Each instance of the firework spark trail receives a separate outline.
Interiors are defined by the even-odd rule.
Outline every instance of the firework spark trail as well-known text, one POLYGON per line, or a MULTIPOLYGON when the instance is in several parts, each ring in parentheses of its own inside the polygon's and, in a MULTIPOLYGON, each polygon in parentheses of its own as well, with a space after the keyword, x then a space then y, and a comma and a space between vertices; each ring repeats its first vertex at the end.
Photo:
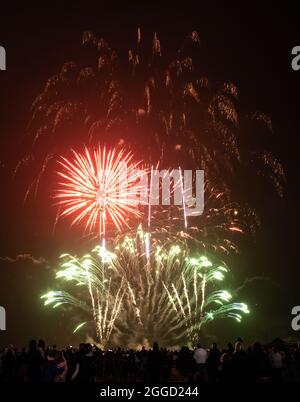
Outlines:
POLYGON ((171 285, 174 293, 182 314, 185 319, 186 317, 186 316, 183 306, 176 287, 173 282, 171 285))
POLYGON ((150 254, 150 235, 151 234, 147 233, 145 235, 145 252, 148 260, 149 262, 150 254))
POLYGON ((206 274, 203 274, 201 288, 202 297, 202 301, 200 309, 201 316, 203 314, 203 310, 205 301, 205 297, 206 281, 206 274))
POLYGON ((142 323, 140 317, 140 310, 137 305, 135 296, 133 291, 129 283, 126 285, 128 285, 128 289, 130 293, 131 299, 132 297, 132 302, 135 309, 136 315, 138 319, 140 325, 142 325, 142 323))
POLYGON ((96 315, 95 304, 93 292, 92 287, 90 275, 89 268, 89 264, 86 264, 86 275, 88 282, 88 287, 91 300, 92 305, 93 317, 95 319, 96 319, 96 315))
POLYGON ((114 327, 114 324, 116 320, 119 315, 121 307, 122 302, 125 294, 125 290, 124 288, 120 297, 119 294, 120 293, 122 288, 123 288, 123 282, 122 280, 120 288, 118 290, 115 300, 113 309, 111 314, 111 318, 109 326, 109 330, 107 334, 107 338, 105 339, 109 340, 111 333, 114 327))
POLYGON ((24 166, 28 165, 33 158, 32 154, 29 154, 22 158, 21 159, 17 164, 13 172, 13 177, 14 179, 17 175, 20 169, 24 166))
POLYGON ((188 308, 189 316, 191 319, 191 309, 190 302, 187 290, 186 282, 184 274, 182 272, 182 278, 184 293, 186 300, 188 308))
POLYGON ((195 300, 195 311, 197 311, 198 305, 198 295, 197 278, 197 273, 195 268, 194 266, 193 275, 193 284, 195 300))
POLYGON ((35 199, 37 196, 37 194, 40 182, 43 175, 44 175, 50 161, 54 158, 54 154, 51 153, 47 155, 43 163, 42 168, 39 174, 36 179, 34 195, 35 199))
POLYGON ((153 167, 152 165, 150 172, 150 182, 149 191, 148 208, 148 231, 150 231, 151 223, 151 201, 152 197, 153 177, 153 167))
POLYGON ((180 182, 182 198, 183 209, 184 221, 184 226, 186 230, 188 226, 187 223, 186 209, 185 200, 184 191, 183 180, 181 167, 179 167, 180 175, 180 182))
POLYGON ((106 292, 106 296, 104 304, 105 304, 104 313, 104 324, 103 328, 104 332, 106 331, 107 321, 107 317, 109 305, 109 301, 108 299, 110 290, 111 282, 111 278, 109 278, 108 288, 106 292))
POLYGON ((98 316, 98 320, 96 322, 97 330, 99 334, 100 339, 103 339, 102 322, 102 306, 100 306, 99 290, 97 287, 97 300, 98 316))
POLYGON ((161 321, 164 322, 170 323, 170 328, 174 323, 174 310, 176 314, 176 319, 177 325, 181 326, 180 322, 177 308, 171 295, 165 283, 163 281, 162 283, 163 287, 166 293, 162 292, 157 302, 158 310, 163 310, 161 314, 161 321), (165 306, 164 310, 159 307, 163 305, 165 306), (170 306, 168 308, 168 302, 170 302, 170 306))
MULTIPOLYGON (((36 198, 40 182, 42 177, 45 173, 49 163, 54 157, 55 156, 51 153, 48 153, 44 159, 39 172, 37 176, 28 187, 25 193, 23 201, 24 202, 27 200, 32 190, 34 189, 34 197, 36 198)), ((16 174, 19 168, 20 167, 16 168, 14 175, 16 174)))
POLYGON ((174 304, 174 300, 168 288, 164 282, 163 281, 163 286, 165 290, 166 291, 170 302, 171 302, 172 306, 177 314, 178 314, 178 310, 175 303, 174 304))

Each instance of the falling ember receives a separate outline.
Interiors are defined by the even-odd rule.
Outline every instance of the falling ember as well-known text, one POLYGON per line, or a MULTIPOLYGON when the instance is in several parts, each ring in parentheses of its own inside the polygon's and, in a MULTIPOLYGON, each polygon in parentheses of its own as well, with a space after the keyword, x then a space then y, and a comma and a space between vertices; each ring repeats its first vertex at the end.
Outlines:
POLYGON ((232 231, 236 232, 243 233, 243 230, 241 228, 237 227, 230 227, 229 230, 232 231))
POLYGON ((62 158, 59 162, 63 170, 58 173, 64 180, 59 183, 60 187, 56 196, 59 200, 58 204, 62 207, 61 216, 74 215, 73 224, 85 221, 86 229, 92 230, 99 226, 99 234, 104 237, 107 224, 113 224, 119 231, 124 224, 128 226, 127 220, 129 215, 138 217, 141 214, 137 207, 140 202, 138 198, 140 188, 136 183, 139 177, 139 173, 138 169, 139 163, 132 163, 133 155, 122 150, 118 151, 114 149, 108 150, 104 147, 99 147, 91 151, 86 148, 84 153, 78 153, 73 150, 73 160, 62 158))

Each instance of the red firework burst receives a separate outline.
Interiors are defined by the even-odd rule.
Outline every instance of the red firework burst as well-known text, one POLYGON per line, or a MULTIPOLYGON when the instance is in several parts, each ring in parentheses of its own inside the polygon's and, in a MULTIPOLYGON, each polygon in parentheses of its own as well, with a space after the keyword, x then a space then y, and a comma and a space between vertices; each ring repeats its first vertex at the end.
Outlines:
POLYGON ((100 234, 104 235, 107 222, 113 223, 119 231, 124 223, 127 225, 127 219, 130 214, 137 217, 141 214, 138 208, 139 201, 138 197, 138 193, 141 189, 137 182, 139 175, 138 167, 140 163, 132 163, 133 155, 122 150, 118 151, 114 149, 109 150, 99 147, 91 152, 86 147, 84 153, 78 153, 73 150, 73 156, 72 161, 64 158, 59 162, 63 169, 57 173, 65 180, 59 183, 60 187, 56 197, 60 199, 59 203, 63 208, 60 216, 70 215, 74 215, 73 224, 85 221, 85 225, 88 230, 94 230, 98 224, 100 234))

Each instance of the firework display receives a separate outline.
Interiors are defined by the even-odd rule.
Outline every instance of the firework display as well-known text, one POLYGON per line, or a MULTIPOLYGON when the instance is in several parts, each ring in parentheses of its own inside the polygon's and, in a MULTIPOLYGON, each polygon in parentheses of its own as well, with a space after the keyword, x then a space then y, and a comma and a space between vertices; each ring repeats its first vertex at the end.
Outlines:
MULTIPOLYGON (((213 262, 207 256, 191 252, 185 240, 172 244, 170 239, 162 243, 152 236, 149 253, 149 234, 140 228, 134 235, 124 235, 115 242, 112 252, 101 246, 97 246, 91 253, 79 258, 66 254, 61 256, 62 262, 56 276, 58 280, 71 281, 77 286, 85 288, 89 300, 82 300, 62 290, 50 291, 42 296, 45 305, 52 305, 54 309, 67 303, 90 314, 91 322, 95 324, 98 342, 103 348, 111 345, 112 332, 120 342, 132 340, 138 343, 150 343, 156 338, 163 346, 173 346, 183 341, 194 345, 197 340, 202 326, 215 319, 231 317, 240 322, 243 314, 249 313, 247 304, 232 301, 232 294, 227 290, 219 289, 228 272, 228 268, 217 261, 213 262)), ((82 322, 75 328, 75 332, 88 323, 82 322)))
MULTIPOLYGON (((118 55, 103 38, 98 38, 91 32, 84 32, 82 43, 83 56, 80 62, 65 63, 59 73, 49 79, 44 90, 33 103, 33 112, 29 127, 34 136, 31 151, 21 159, 16 169, 16 173, 25 165, 41 166, 38 173, 25 194, 38 190, 43 174, 60 164, 59 174, 61 179, 56 197, 63 216, 73 215, 73 223, 82 223, 90 232, 95 233, 99 244, 91 253, 79 258, 69 255, 64 255, 56 278, 73 282, 85 289, 86 297, 76 297, 63 290, 49 292, 42 296, 46 305, 57 307, 70 304, 89 313, 91 319, 79 323, 75 331, 95 325, 97 340, 102 346, 119 342, 141 344, 157 340, 163 345, 170 346, 185 342, 196 343, 204 324, 219 318, 231 317, 240 322, 244 313, 249 313, 247 305, 233 300, 230 292, 219 286, 229 273, 228 267, 220 260, 238 250, 238 241, 241 234, 255 234, 260 223, 253 203, 249 196, 262 177, 282 197, 285 180, 282 166, 269 150, 267 143, 258 152, 252 132, 253 128, 267 139, 272 131, 271 121, 266 115, 257 112, 244 115, 238 112, 238 90, 232 82, 212 83, 196 66, 201 43, 195 31, 187 37, 175 56, 164 55, 158 35, 154 35, 150 57, 145 59, 145 45, 139 28, 136 43, 129 51, 127 61, 118 55), (133 154, 124 152, 124 145, 134 153, 151 174, 154 166, 159 166, 169 172, 178 167, 182 186, 183 169, 202 169, 205 175, 204 212, 198 216, 186 216, 184 198, 181 206, 152 206, 149 199, 141 209, 136 200, 128 201, 127 194, 138 190, 133 185, 137 179, 136 171, 141 162, 134 162, 133 154), (69 158, 69 148, 78 149, 78 138, 87 145, 84 151, 73 151, 69 158), (124 180, 123 162, 131 174, 131 181, 124 180), (107 233, 107 226, 112 224, 115 229, 107 233), (119 198, 115 196, 117 185, 119 198)), ((150 196, 151 186, 144 190, 150 196)))

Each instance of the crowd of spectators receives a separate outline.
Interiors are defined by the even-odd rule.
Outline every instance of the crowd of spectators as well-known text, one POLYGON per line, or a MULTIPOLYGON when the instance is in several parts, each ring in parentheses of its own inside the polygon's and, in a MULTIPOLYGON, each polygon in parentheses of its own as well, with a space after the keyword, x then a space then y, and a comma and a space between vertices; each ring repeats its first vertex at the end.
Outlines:
POLYGON ((263 346, 258 342, 245 349, 243 341, 239 338, 234 344, 230 343, 223 349, 218 348, 215 342, 209 349, 199 344, 193 351, 184 345, 180 350, 171 350, 160 348, 155 342, 153 348, 136 350, 120 348, 103 350, 94 345, 87 343, 81 343, 78 349, 69 346, 63 350, 58 350, 55 346, 47 347, 44 340, 30 340, 28 351, 24 348, 20 350, 11 345, 0 350, 0 382, 39 383, 71 382, 78 383, 103 382, 144 382, 155 383, 172 381, 177 382, 287 382, 300 381, 300 347, 296 345, 282 348, 276 346, 270 347, 263 346))

